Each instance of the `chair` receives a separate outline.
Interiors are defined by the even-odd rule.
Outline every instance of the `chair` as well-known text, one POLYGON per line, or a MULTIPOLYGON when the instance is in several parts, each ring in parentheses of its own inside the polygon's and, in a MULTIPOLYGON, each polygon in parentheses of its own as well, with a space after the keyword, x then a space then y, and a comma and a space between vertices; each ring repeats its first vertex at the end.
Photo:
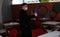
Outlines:
POLYGON ((9 28, 8 37, 17 37, 18 31, 17 33, 17 29, 13 28, 11 28, 10 30, 9 28))
POLYGON ((32 37, 38 37, 36 36, 41 35, 47 33, 47 29, 46 31, 45 29, 42 24, 41 24, 39 20, 37 20, 36 19, 35 24, 37 27, 36 29, 32 29, 32 37))
POLYGON ((60 31, 60 28, 57 30, 60 31))

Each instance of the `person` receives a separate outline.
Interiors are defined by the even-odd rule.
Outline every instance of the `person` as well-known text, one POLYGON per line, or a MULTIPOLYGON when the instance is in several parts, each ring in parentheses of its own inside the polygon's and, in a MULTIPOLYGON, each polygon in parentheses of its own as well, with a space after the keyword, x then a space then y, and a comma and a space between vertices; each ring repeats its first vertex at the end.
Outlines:
POLYGON ((29 23, 30 19, 30 15, 27 14, 28 6, 26 3, 23 3, 21 6, 20 15, 19 13, 19 18, 20 22, 19 20, 20 25, 20 29, 21 33, 20 37, 32 37, 31 27, 30 26, 30 21, 29 23))

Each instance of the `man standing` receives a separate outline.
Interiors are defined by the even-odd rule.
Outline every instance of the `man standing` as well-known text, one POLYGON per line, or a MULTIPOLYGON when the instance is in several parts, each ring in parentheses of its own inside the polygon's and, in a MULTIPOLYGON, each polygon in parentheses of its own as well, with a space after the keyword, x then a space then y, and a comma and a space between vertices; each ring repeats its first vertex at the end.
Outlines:
POLYGON ((21 10, 19 15, 20 25, 21 36, 19 37, 32 37, 32 34, 30 25, 29 20, 30 22, 30 17, 27 13, 28 7, 26 3, 23 3, 21 6, 21 10))

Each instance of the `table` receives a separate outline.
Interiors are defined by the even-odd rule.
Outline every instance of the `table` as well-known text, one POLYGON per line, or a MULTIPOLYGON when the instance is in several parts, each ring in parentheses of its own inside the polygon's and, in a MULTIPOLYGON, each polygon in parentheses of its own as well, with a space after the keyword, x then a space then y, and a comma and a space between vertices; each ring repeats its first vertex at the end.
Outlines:
POLYGON ((6 32, 6 30, 4 29, 0 29, 0 37, 7 37, 5 36, 4 36, 6 32))
POLYGON ((12 27, 10 26, 16 26, 20 24, 16 22, 12 22, 3 24, 5 26, 6 32, 6 37, 7 37, 8 29, 12 27))
POLYGON ((60 25, 60 22, 49 21, 41 23, 48 26, 52 26, 53 25, 54 26, 53 30, 58 30, 60 28, 59 23, 60 25))
POLYGON ((58 31, 54 31, 49 33, 48 33, 38 36, 39 37, 60 37, 60 32, 58 31))
POLYGON ((0 35, 0 37, 4 37, 2 36, 0 35))
POLYGON ((15 22, 11 22, 9 23, 5 23, 4 26, 8 26, 19 25, 19 23, 15 22))
POLYGON ((31 20, 36 20, 36 18, 31 18, 31 20))
POLYGON ((0 34, 6 32, 6 30, 5 29, 1 29, 0 32, 0 34))
POLYGON ((50 18, 40 18, 40 20, 50 20, 50 18))
POLYGON ((55 25, 60 24, 60 22, 49 21, 41 23, 44 24, 55 25))

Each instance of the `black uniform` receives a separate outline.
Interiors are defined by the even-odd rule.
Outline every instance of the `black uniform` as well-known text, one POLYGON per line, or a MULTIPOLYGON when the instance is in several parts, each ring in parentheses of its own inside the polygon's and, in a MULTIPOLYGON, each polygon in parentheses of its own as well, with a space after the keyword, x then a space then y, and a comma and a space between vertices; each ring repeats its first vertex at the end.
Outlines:
POLYGON ((28 16, 27 11, 23 10, 21 10, 19 15, 20 23, 20 27, 21 33, 21 37, 32 37, 31 27, 30 26, 30 22, 29 24, 30 19, 29 14, 28 16))

